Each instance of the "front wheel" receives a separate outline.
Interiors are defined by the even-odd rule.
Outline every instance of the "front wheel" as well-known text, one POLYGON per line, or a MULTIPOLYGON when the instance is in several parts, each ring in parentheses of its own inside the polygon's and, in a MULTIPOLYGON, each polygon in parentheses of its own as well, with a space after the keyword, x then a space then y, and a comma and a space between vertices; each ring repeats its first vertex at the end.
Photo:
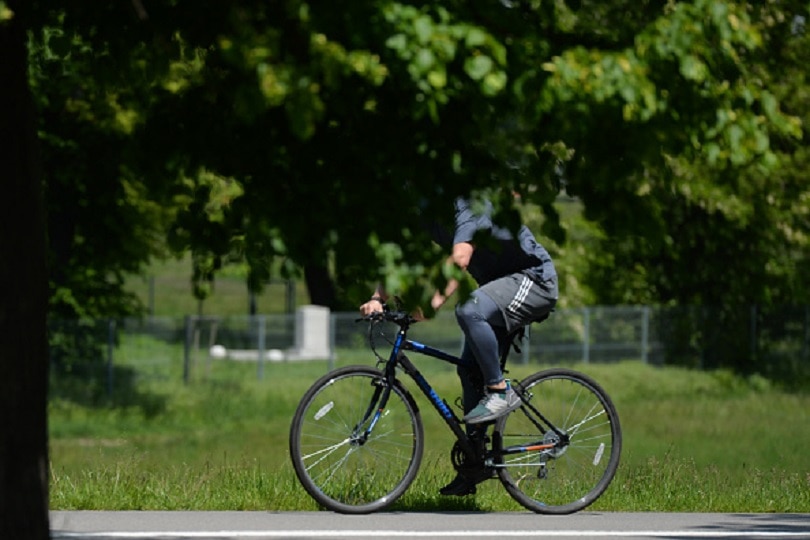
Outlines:
POLYGON ((328 509, 342 513, 361 514, 382 510, 400 497, 415 478, 421 461, 424 443, 421 418, 412 397, 397 380, 391 387, 381 371, 365 366, 350 366, 333 371, 315 382, 303 397, 294 415, 291 427, 289 447, 294 469, 301 484, 315 500, 328 509), (385 394, 389 396, 384 408, 380 406, 385 394))
POLYGON ((618 414, 609 396, 594 380, 583 374, 567 369, 550 369, 532 375, 520 382, 516 389, 523 397, 526 404, 496 422, 494 437, 496 466, 500 479, 511 496, 527 509, 544 514, 568 514, 581 510, 595 501, 607 488, 615 474, 620 460, 622 437, 618 414))

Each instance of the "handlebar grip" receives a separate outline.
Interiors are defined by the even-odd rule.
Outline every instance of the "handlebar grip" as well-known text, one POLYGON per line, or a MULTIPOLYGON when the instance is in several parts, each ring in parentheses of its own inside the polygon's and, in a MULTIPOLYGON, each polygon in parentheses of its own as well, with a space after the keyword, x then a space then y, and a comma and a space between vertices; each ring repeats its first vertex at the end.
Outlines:
POLYGON ((417 321, 414 319, 407 313, 403 311, 390 311, 386 309, 384 312, 373 312, 361 318, 355 319, 355 322, 370 322, 383 320, 395 323, 401 325, 405 323, 409 325, 417 321))

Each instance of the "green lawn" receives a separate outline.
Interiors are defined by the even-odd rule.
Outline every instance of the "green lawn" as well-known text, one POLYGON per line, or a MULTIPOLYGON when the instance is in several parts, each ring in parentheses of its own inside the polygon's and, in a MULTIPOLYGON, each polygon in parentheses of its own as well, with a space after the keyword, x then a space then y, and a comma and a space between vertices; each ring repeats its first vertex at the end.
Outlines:
MULTIPOLYGON (((125 289, 138 297, 149 313, 156 316, 181 317, 187 315, 197 315, 201 309, 203 314, 222 316, 233 315, 247 315, 249 311, 249 300, 244 267, 237 265, 225 266, 215 277, 210 296, 203 301, 202 306, 193 296, 191 283, 192 265, 190 255, 181 258, 156 261, 141 275, 128 276, 125 289)), ((263 290, 255 296, 257 313, 284 313, 287 309, 288 294, 287 285, 284 281, 277 280, 265 285, 263 290)), ((309 303, 308 293, 302 279, 293 284, 292 299, 294 307, 309 303)))
MULTIPOLYGON (((256 380, 256 365, 218 362, 186 387, 177 378, 145 380, 123 405, 92 409, 54 398, 50 406, 51 457, 52 461, 51 505, 52 509, 191 509, 312 510, 317 508, 296 481, 289 462, 287 446, 289 423, 300 396, 310 384, 328 368, 326 362, 268 363, 263 380, 256 380)), ((810 512, 810 396, 781 393, 761 380, 743 380, 727 374, 652 367, 629 361, 621 364, 574 366, 594 376, 613 397, 621 417, 625 443, 621 468, 608 492, 590 508, 604 510, 724 512, 810 512)), ((452 441, 446 428, 421 395, 417 397, 425 421, 427 444, 419 479, 394 507, 403 510, 450 509, 495 511, 522 510, 508 496, 497 481, 487 482, 475 497, 448 499, 437 496, 437 489, 453 476, 448 456, 452 441)), ((436 361, 416 358, 419 367, 442 396, 451 401, 458 395, 458 381, 452 369, 436 361)), ((367 355, 341 351, 338 364, 368 362, 367 355)), ((519 377, 532 367, 516 366, 510 375, 519 377)), ((409 383, 413 395, 419 391, 409 383)))

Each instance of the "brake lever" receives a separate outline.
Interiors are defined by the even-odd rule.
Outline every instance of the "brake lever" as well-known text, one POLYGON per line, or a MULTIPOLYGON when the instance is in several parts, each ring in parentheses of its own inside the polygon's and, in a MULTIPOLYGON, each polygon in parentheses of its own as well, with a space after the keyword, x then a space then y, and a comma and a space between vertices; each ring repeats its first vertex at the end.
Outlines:
POLYGON ((355 322, 371 322, 384 319, 384 312, 376 311, 355 320, 355 322))

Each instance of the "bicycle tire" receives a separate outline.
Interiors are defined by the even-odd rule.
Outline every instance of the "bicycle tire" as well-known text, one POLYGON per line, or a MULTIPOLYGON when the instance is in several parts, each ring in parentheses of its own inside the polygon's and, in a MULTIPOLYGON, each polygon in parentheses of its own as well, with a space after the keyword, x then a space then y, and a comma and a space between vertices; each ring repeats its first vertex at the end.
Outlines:
POLYGON ((412 397, 399 381, 394 382, 388 402, 366 441, 356 436, 368 426, 370 419, 366 419, 359 431, 355 428, 366 416, 370 406, 375 413, 378 405, 371 403, 375 390, 387 385, 382 371, 366 366, 348 366, 329 373, 315 382, 304 395, 293 417, 290 433, 289 449, 295 473, 308 494, 326 509, 345 514, 366 514, 384 509, 398 499, 415 479, 422 458, 424 445, 423 425, 418 409, 412 397))
POLYGON ((570 438, 569 444, 546 450, 533 450, 507 455, 499 454, 504 448, 527 446, 538 443, 552 443, 557 436, 550 430, 543 433, 532 419, 537 417, 526 405, 496 421, 493 441, 495 446, 496 466, 500 480, 510 495, 525 508, 540 514, 570 514, 584 509, 601 496, 610 484, 619 466, 622 443, 622 433, 618 414, 610 398, 601 386, 588 376, 569 369, 557 368, 538 372, 521 381, 516 388, 532 406, 570 438))

